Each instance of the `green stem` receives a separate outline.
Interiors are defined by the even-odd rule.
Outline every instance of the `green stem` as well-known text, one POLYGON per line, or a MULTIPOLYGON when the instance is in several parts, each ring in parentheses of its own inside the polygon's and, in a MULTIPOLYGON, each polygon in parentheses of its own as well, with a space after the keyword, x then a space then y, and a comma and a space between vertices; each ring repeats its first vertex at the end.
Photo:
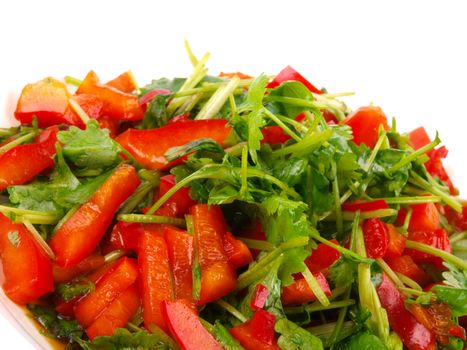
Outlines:
POLYGON ((346 298, 348 299, 337 301, 331 302, 329 305, 325 306, 320 303, 313 303, 313 304, 294 307, 286 307, 284 310, 286 314, 299 314, 305 311, 310 313, 315 312, 321 311, 341 308, 353 305, 355 305, 355 300, 346 298))
POLYGON ((272 244, 266 241, 260 240, 250 239, 241 237, 237 237, 239 240, 246 244, 249 249, 253 249, 270 252, 274 250, 275 248, 272 244))
MULTIPOLYGON (((339 334, 340 334, 344 325, 345 318, 347 314, 349 305, 343 305, 342 308, 339 312, 337 320, 334 328, 331 334, 327 340, 327 344, 330 345, 331 349, 333 349, 335 343, 336 344, 337 343, 339 334)), ((347 290, 345 294, 345 299, 352 300, 347 298, 349 298, 351 293, 351 289, 347 287, 347 290)))
POLYGON ((241 179, 241 185, 239 193, 242 198, 245 196, 248 190, 248 147, 249 146, 245 145, 242 150, 241 163, 240 177, 241 179))
POLYGON ((404 204, 408 205, 426 203, 437 203, 441 202, 442 198, 440 196, 436 196, 430 195, 432 196, 418 196, 402 197, 380 198, 376 198, 373 200, 382 200, 386 201, 387 204, 404 204))
POLYGON ((292 126, 298 131, 299 130, 302 132, 306 133, 308 130, 308 128, 300 122, 282 115, 275 115, 279 120, 292 126))
POLYGON ((311 272, 305 264, 305 270, 301 272, 303 273, 302 274, 313 293, 321 304, 325 307, 329 306, 330 302, 328 298, 325 294, 314 275, 311 272))
POLYGON ((54 262, 56 258, 54 253, 50 247, 42 237, 31 222, 25 220, 24 219, 23 224, 28 230, 31 234, 34 239, 37 243, 44 251, 47 255, 54 262))
POLYGON ((37 132, 34 131, 27 134, 17 138, 4 145, 0 147, 0 154, 1 154, 19 145, 32 140, 37 136, 37 132))
POLYGON ((68 104, 71 106, 74 111, 85 125, 86 125, 90 118, 84 110, 79 104, 79 103, 74 100, 73 98, 69 98, 68 100, 68 104))
MULTIPOLYGON (((378 218, 388 217, 392 216, 397 215, 397 210, 388 208, 389 209, 381 209, 369 211, 366 211, 361 213, 361 219, 378 218)), ((342 211, 342 216, 344 221, 352 221, 355 217, 356 212, 346 211, 342 211)), ((336 215, 333 211, 331 214, 324 218, 324 221, 335 221, 336 219, 336 215)))
MULTIPOLYGON (((183 91, 179 91, 174 94, 174 97, 186 97, 198 94, 204 94, 217 91, 219 88, 224 86, 228 84, 228 82, 222 82, 218 83, 211 83, 203 84, 203 86, 195 88, 187 89, 183 91)), ((234 93, 243 93, 243 88, 248 87, 252 83, 254 79, 241 79, 238 85, 237 89, 235 89, 234 93)))
POLYGON ((461 232, 454 234, 449 237, 450 239, 451 244, 453 244, 464 239, 465 238, 467 238, 467 231, 462 231, 464 232, 461 232))
POLYGON ((403 284, 408 286, 413 289, 421 291, 423 290, 421 286, 416 282, 408 277, 400 273, 396 272, 396 274, 400 280, 403 284))
POLYGON ((117 260, 121 257, 125 255, 127 253, 123 250, 115 250, 109 253, 104 256, 104 260, 106 264, 117 260))
POLYGON ((268 109, 264 108, 264 111, 267 116, 272 120, 280 127, 282 128, 284 132, 290 136, 296 141, 298 142, 302 140, 302 138, 295 133, 286 125, 276 116, 271 112, 268 109))
POLYGON ((146 195, 154 189, 154 185, 150 182, 146 181, 142 183, 141 183, 135 191, 125 202, 119 211, 119 214, 127 214, 132 212, 144 198, 146 195))
POLYGON ((332 189, 334 197, 334 206, 336 221, 336 226, 338 234, 340 237, 343 233, 343 218, 341 205, 340 200, 339 184, 337 174, 337 167, 335 161, 332 161, 331 166, 332 164, 332 171, 334 179, 333 178, 332 185, 332 189))
POLYGON ((242 151, 244 147, 244 146, 248 145, 248 142, 244 141, 246 142, 241 142, 231 147, 227 148, 223 151, 226 151, 224 152, 234 157, 238 157, 238 156, 242 155, 242 151))
POLYGON ((220 299, 215 302, 215 303, 224 309, 243 323, 247 321, 247 318, 238 310, 230 304, 223 300, 224 299, 220 299))
POLYGON ((274 157, 281 157, 290 154, 300 155, 303 154, 309 154, 320 147, 324 143, 332 136, 333 132, 331 129, 327 129, 320 132, 314 132, 308 136, 302 139, 298 142, 294 144, 281 148, 273 152, 272 155, 274 157))
POLYGON ((66 76, 65 75, 64 80, 67 84, 73 85, 77 87, 78 87, 82 84, 82 80, 79 79, 71 76, 66 76))
POLYGON ((445 261, 450 263, 462 269, 467 270, 467 261, 464 260, 445 251, 437 248, 435 248, 426 244, 410 240, 406 240, 406 248, 412 249, 433 255, 441 258, 445 261))
POLYGON ((196 115, 195 119, 200 120, 213 118, 219 111, 223 106, 229 97, 237 87, 240 81, 239 77, 233 77, 228 84, 219 88, 204 105, 200 112, 196 115))
POLYGON ((144 223, 167 224, 185 228, 186 226, 185 220, 180 218, 176 218, 165 216, 152 215, 136 214, 121 214, 116 218, 120 221, 127 222, 144 223))

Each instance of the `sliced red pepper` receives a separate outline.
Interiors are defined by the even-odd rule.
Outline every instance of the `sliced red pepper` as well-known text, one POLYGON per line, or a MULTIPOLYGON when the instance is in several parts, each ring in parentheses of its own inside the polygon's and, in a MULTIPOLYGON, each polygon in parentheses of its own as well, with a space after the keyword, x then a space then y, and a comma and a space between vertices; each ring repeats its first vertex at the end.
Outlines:
POLYGON ((33 116, 37 117, 39 127, 46 127, 59 124, 79 125, 81 121, 77 115, 69 113, 69 105, 68 101, 71 95, 68 92, 65 84, 53 78, 49 77, 35 83, 26 85, 23 89, 15 111, 15 118, 23 124, 31 124, 33 116))
MULTIPOLYGON (((244 228, 240 233, 239 231, 239 236, 242 237, 249 239, 259 240, 264 241, 266 240, 266 235, 262 226, 261 222, 259 220, 244 228)), ((261 252, 260 250, 252 249, 251 252, 253 257, 256 258, 257 255, 261 252)))
POLYGON ((410 278, 422 286, 426 286, 431 280, 428 274, 416 264, 410 256, 406 255, 403 255, 386 260, 391 269, 410 278))
POLYGON ((415 129, 409 133, 410 143, 412 147, 416 150, 417 150, 430 143, 431 141, 424 127, 420 127, 416 129, 415 129))
POLYGON ((379 200, 378 200, 367 202, 361 200, 357 200, 353 202, 347 202, 342 205, 342 209, 345 211, 349 211, 354 212, 359 211, 363 212, 379 210, 384 209, 388 209, 389 207, 385 200, 381 199, 379 200))
MULTIPOLYGON (((86 94, 82 93, 84 94, 77 95, 70 97, 76 102, 77 102, 87 115, 89 117, 92 119, 97 119, 103 115, 102 110, 103 112, 104 103, 100 100, 98 96, 90 94, 86 94)), ((71 108, 68 113, 75 113, 71 108)), ((80 120, 79 124, 84 125, 80 120)))
MULTIPOLYGON (((300 305, 309 302, 316 301, 317 299, 315 295, 304 278, 299 278, 292 284, 283 288, 281 298, 283 305, 287 306, 296 305, 300 305)), ((330 296, 331 292, 330 287, 323 273, 319 272, 320 273, 313 274, 326 296, 330 296)))
POLYGON ((262 309, 265 305, 267 301, 267 299, 269 295, 269 290, 264 285, 259 283, 255 287, 255 289, 250 303, 250 307, 253 311, 257 311, 258 309, 262 309))
POLYGON ((111 250, 122 249, 122 250, 136 252, 138 247, 138 241, 141 234, 143 233, 144 229, 143 225, 139 223, 129 223, 118 221, 113 228, 110 234, 109 241, 110 247, 111 245, 111 250))
POLYGON ((155 90, 151 90, 144 95, 139 99, 139 103, 145 112, 147 105, 155 96, 160 95, 166 95, 171 94, 171 91, 167 89, 153 89, 155 90))
MULTIPOLYGON (((180 217, 185 215, 189 212, 189 208, 197 203, 189 196, 190 188, 183 187, 173 194, 155 213, 155 215, 169 216, 174 217, 180 217)), ((158 192, 156 199, 161 197, 173 187, 176 185, 176 179, 174 175, 170 174, 161 177, 158 192)))
POLYGON ((434 203, 424 203, 420 204, 416 204, 411 206, 412 210, 412 214, 409 225, 408 230, 411 231, 431 231, 435 230, 439 228, 440 220, 439 213, 434 203))
POLYGON ((51 261, 26 228, 21 224, 15 224, 0 212, 0 256, 3 269, 4 280, 2 286, 5 293, 10 299, 16 303, 23 305, 33 301, 46 294, 53 291, 54 287, 51 261))
POLYGON ((91 340, 98 336, 112 336, 116 329, 124 327, 137 310, 140 305, 140 299, 138 291, 135 285, 132 285, 118 296, 95 320, 86 330, 86 333, 91 340))
POLYGON ((78 95, 83 93, 97 96, 103 103, 102 115, 106 115, 109 119, 131 121, 137 121, 143 119, 144 115, 143 110, 141 107, 137 96, 120 91, 110 86, 100 83, 98 76, 92 71, 90 71, 77 90, 78 95))
POLYGON ((274 88, 278 86, 282 83, 288 81, 296 81, 300 82, 307 87, 309 91, 318 94, 322 94, 322 91, 317 88, 293 68, 289 65, 282 70, 267 86, 267 88, 274 88))
POLYGON ((165 321, 172 335, 182 350, 197 350, 201 349, 206 350, 222 350, 223 348, 219 343, 202 325, 196 313, 191 306, 189 301, 181 299, 174 301, 165 301, 161 303, 161 307, 165 321))
POLYGON ((97 269, 105 264, 105 257, 100 254, 95 254, 91 255, 79 262, 76 266, 68 268, 63 268, 53 264, 53 271, 54 281, 57 283, 62 283, 67 282, 78 276, 83 274, 88 273, 97 269))
POLYGON ((392 259, 402 255, 404 251, 406 242, 406 238, 396 229, 394 225, 390 224, 386 224, 389 239, 387 248, 386 252, 384 256, 385 259, 392 259))
POLYGON ((79 296, 68 301, 67 302, 62 299, 59 299, 56 303, 55 307, 55 311, 59 314, 68 317, 74 317, 74 308, 79 298, 79 296))
POLYGON ((194 236, 184 231, 171 226, 166 226, 164 230, 164 237, 167 243, 169 261, 172 269, 175 299, 183 299, 192 300, 192 294, 193 284, 192 273, 194 254, 194 236))
POLYGON ((109 119, 105 117, 99 117, 97 120, 98 124, 101 129, 106 129, 109 131, 109 135, 112 139, 113 138, 117 137, 120 132, 120 122, 118 121, 109 119))
POLYGON ((124 164, 119 166, 92 197, 84 204, 59 228, 50 241, 50 245, 57 257, 57 264, 62 267, 70 267, 77 264, 92 253, 99 243, 111 223, 115 213, 120 206, 136 189, 141 182, 134 168, 129 165, 124 164))
POLYGON ((89 327, 114 300, 124 291, 134 284, 138 276, 138 267, 135 260, 125 257, 123 257, 103 276, 97 282, 94 290, 81 299, 75 306, 75 313, 76 319, 84 328, 89 327))
POLYGON ((55 126, 42 131, 32 144, 19 145, 1 154, 0 155, 0 192, 10 186, 23 184, 31 180, 45 170, 53 166, 54 162, 53 158, 56 151, 55 145, 58 128, 55 126))
POLYGON ((173 147, 181 146, 193 141, 203 138, 210 138, 222 145, 227 138, 232 128, 227 125, 228 121, 224 119, 211 119, 209 120, 187 120, 182 123, 173 123, 160 128, 145 130, 129 129, 121 134, 116 139, 140 164, 150 169, 167 169, 181 161, 175 161, 167 164, 164 154, 167 150, 173 147))
MULTIPOLYGON (((421 231, 409 232, 408 239, 418 242, 423 243, 428 245, 445 251, 451 254, 451 248, 449 238, 445 230, 441 229, 438 229, 434 231, 421 231)), ((406 249, 404 254, 411 256, 416 263, 426 263, 431 264, 440 269, 445 269, 443 264, 443 260, 439 257, 412 249, 406 249)))
POLYGON ((368 257, 374 259, 380 258, 384 257, 388 248, 389 240, 389 235, 388 230, 384 222, 377 218, 372 218, 365 221, 362 227, 366 251, 368 257))
POLYGON ((277 343, 274 330, 275 322, 275 316, 269 312, 259 309, 254 314, 251 319, 240 325, 232 328, 230 331, 231 335, 238 340, 243 347, 247 350, 278 350, 280 349, 277 343))
POLYGON ((283 129, 279 126, 267 126, 263 128, 262 127, 261 131, 263 135, 263 140, 262 138, 261 143, 267 143, 273 145, 278 144, 282 144, 292 138, 288 135, 289 134, 284 133, 283 129))
MULTIPOLYGON (((320 243, 317 247, 317 249, 313 250, 311 255, 305 259, 305 263, 308 267, 312 273, 318 273, 326 269, 332 265, 336 261, 340 258, 340 253, 335 249, 324 244, 320 243)), ((335 244, 339 245, 339 243, 336 239, 332 239, 331 242, 335 244)))
POLYGON ((140 282, 143 305, 143 319, 146 327, 153 323, 167 331, 167 326, 162 315, 161 302, 173 299, 173 289, 171 281, 171 274, 167 244, 163 237, 144 231, 140 238, 138 245, 138 264, 141 277, 140 282))
POLYGON ((114 88, 122 92, 127 93, 131 93, 136 90, 137 86, 135 84, 133 76, 131 72, 130 71, 126 71, 110 81, 105 84, 106 85, 114 88))
POLYGON ((219 206, 209 206, 205 204, 198 204, 189 209, 193 219, 195 245, 201 270, 201 290, 199 303, 202 305, 206 303, 211 302, 223 297, 233 291, 236 286, 236 274, 234 268, 229 264, 227 255, 224 250, 223 241, 223 237, 226 232, 226 224, 221 210, 219 206))
POLYGON ((228 258, 228 261, 233 267, 238 268, 246 265, 253 261, 252 255, 249 249, 246 244, 239 240, 234 237, 230 232, 226 232, 223 238, 224 250, 228 258))
POLYGON ((432 350, 436 349, 436 342, 434 333, 432 332, 419 322, 415 318, 410 312, 406 310, 404 303, 404 297, 386 275, 383 272, 381 284, 377 288, 377 292, 381 302, 382 307, 387 311, 390 326, 397 334, 401 339, 405 346, 410 350, 432 350))
POLYGON ((461 213, 458 213, 451 209, 451 208, 447 207, 448 210, 446 215, 450 223, 455 226, 455 228, 459 231, 463 231, 467 230, 467 205, 464 205, 461 213))
POLYGON ((382 126, 385 130, 389 129, 386 116, 380 107, 372 106, 368 106, 364 107, 361 107, 345 118, 341 123, 350 126, 353 133, 353 137, 352 141, 358 145, 362 143, 371 148, 375 146, 378 140, 379 134, 378 136, 379 127, 382 126))

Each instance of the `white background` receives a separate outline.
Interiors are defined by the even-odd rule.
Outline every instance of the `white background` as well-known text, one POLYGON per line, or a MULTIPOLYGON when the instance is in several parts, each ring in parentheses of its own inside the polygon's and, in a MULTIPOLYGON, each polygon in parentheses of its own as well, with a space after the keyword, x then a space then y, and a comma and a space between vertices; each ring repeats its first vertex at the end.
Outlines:
MULTIPOLYGON (((467 194, 467 183, 461 174, 467 174, 465 159, 467 140, 466 84, 467 78, 467 8, 462 1, 257 1, 99 1, 5 1, 0 6, 0 126, 10 124, 15 102, 22 86, 49 75, 60 78, 67 74, 82 78, 89 69, 93 69, 106 81, 131 67, 141 86, 154 77, 190 74, 191 67, 183 49, 183 38, 187 37, 198 56, 209 50, 212 54, 209 65, 213 74, 223 71, 241 71, 252 74, 263 72, 274 74, 289 63, 319 87, 325 86, 331 92, 355 91, 358 95, 346 100, 352 107, 372 103, 381 106, 388 116, 397 118, 399 130, 410 130, 423 124, 432 136, 437 129, 450 152, 448 162, 450 170, 455 169, 454 180, 467 194)), ((29 349, 28 344, 6 320, 0 316, 0 348, 7 348, 5 341, 19 349, 29 349)))

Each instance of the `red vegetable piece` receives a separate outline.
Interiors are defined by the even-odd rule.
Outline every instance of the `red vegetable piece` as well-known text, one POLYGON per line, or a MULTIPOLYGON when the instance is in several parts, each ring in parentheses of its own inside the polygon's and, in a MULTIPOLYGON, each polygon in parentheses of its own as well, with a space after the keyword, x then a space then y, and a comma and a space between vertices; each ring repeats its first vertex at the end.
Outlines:
POLYGON ((279 126, 267 126, 263 128, 262 127, 261 131, 263 135, 263 140, 262 138, 261 143, 267 143, 273 145, 278 144, 282 144, 292 138, 289 135, 284 133, 283 129, 279 126))
POLYGON ((171 94, 171 91, 167 89, 153 89, 155 90, 151 90, 144 95, 139 99, 139 103, 142 107, 144 111, 145 109, 146 111, 147 105, 155 96, 160 95, 166 95, 171 94))
MULTIPOLYGON (((264 241, 266 240, 266 236, 264 230, 260 221, 258 220, 242 230, 238 235, 241 237, 249 239, 259 240, 264 241)), ((252 249, 251 252, 253 257, 256 258, 257 255, 261 252, 260 250, 252 249)))
POLYGON ((83 274, 88 273, 97 269, 105 264, 105 257, 99 254, 93 254, 84 259, 75 266, 68 268, 64 268, 60 267, 55 264, 53 266, 53 271, 54 281, 57 283, 62 283, 67 282, 78 276, 83 274))
POLYGON ((184 231, 171 226, 165 226, 164 231, 164 237, 167 243, 169 260, 172 271, 174 288, 175 299, 181 299, 192 300, 192 283, 193 285, 192 273, 194 254, 194 236, 184 231))
MULTIPOLYGON (((451 248, 449 238, 445 230, 441 229, 438 229, 434 231, 421 231, 409 232, 408 239, 428 245, 445 251, 451 254, 451 248)), ((427 253, 422 252, 412 249, 406 249, 404 254, 411 256, 416 263, 427 263, 431 264, 440 269, 444 270, 443 260, 440 258, 427 253)))
POLYGON ((448 331, 449 335, 459 338, 465 341, 467 340, 466 335, 466 330, 462 327, 458 325, 453 325, 448 331))
POLYGON ((138 268, 135 260, 126 257, 122 257, 96 283, 95 290, 89 293, 77 303, 74 310, 76 319, 84 328, 89 327, 109 306, 121 293, 134 284, 138 276, 138 268))
POLYGON ((173 290, 171 280, 171 275, 167 245, 163 237, 145 231, 140 237, 138 248, 138 264, 141 276, 140 281, 143 303, 143 319, 146 327, 153 323, 167 331, 167 326, 162 315, 161 302, 173 299, 173 290))
POLYGON ((182 123, 172 123, 160 128, 145 130, 129 129, 121 134, 116 139, 140 164, 150 169, 167 169, 176 164, 180 163, 180 160, 169 163, 168 164, 164 156, 165 152, 172 147, 181 146, 193 141, 203 138, 210 138, 222 145, 231 131, 231 127, 227 125, 227 120, 223 119, 213 119, 209 120, 187 120, 182 123), (156 142, 152 141, 159 140, 156 142))
POLYGON ((232 328, 230 331, 231 335, 238 340, 243 347, 247 350, 279 350, 275 336, 274 328, 275 324, 275 316, 268 312, 261 309, 259 309, 254 314, 251 319, 240 325, 232 328))
POLYGON ((26 85, 23 89, 15 111, 15 118, 23 124, 31 124, 33 117, 36 115, 39 127, 46 127, 58 124, 80 125, 81 121, 77 115, 71 113, 67 113, 69 108, 68 100, 70 96, 65 84, 53 78, 49 77, 35 83, 26 85))
POLYGON ((57 264, 62 267, 70 267, 77 264, 92 253, 99 243, 113 219, 115 213, 120 206, 136 189, 140 182, 137 174, 135 170, 132 166, 124 164, 119 166, 90 199, 84 204, 59 228, 50 241, 50 245, 57 257, 57 264))
POLYGON ((53 166, 54 162, 53 158, 56 151, 55 145, 58 128, 55 126, 42 131, 32 144, 19 145, 1 154, 0 155, 0 192, 10 186, 23 184, 31 180, 45 170, 53 166))
POLYGON ((317 88, 312 84, 293 68, 290 66, 286 66, 267 86, 267 88, 274 88, 278 86, 282 83, 288 81, 296 81, 300 82, 307 87, 309 91, 318 94, 322 94, 322 91, 317 88))
POLYGON ((97 96, 103 102, 102 114, 109 118, 114 120, 135 121, 143 119, 144 113, 139 103, 138 96, 126 93, 125 93, 110 86, 100 83, 98 76, 92 71, 90 71, 77 90, 77 94, 89 94, 97 96))
POLYGON ((412 147, 416 150, 417 150, 430 143, 431 141, 424 127, 419 127, 409 133, 410 143, 412 147))
POLYGON ((224 250, 228 258, 228 261, 233 267, 238 268, 246 265, 253 261, 252 255, 249 249, 246 244, 239 240, 234 237, 230 232, 226 232, 223 238, 224 250))
POLYGON ((201 290, 199 303, 202 305, 206 303, 214 301, 228 294, 234 290, 236 286, 236 274, 234 268, 229 264, 227 255, 224 250, 223 241, 223 237, 226 232, 226 224, 221 210, 219 206, 209 206, 205 204, 198 204, 189 209, 193 219, 195 245, 198 255, 198 259, 201 271, 201 290))
POLYGON ((426 286, 431 280, 427 273, 417 265, 409 255, 403 255, 386 260, 391 269, 410 278, 422 286, 426 286))
POLYGON ((130 71, 126 71, 110 81, 105 84, 106 85, 112 87, 125 93, 131 93, 136 90, 137 86, 136 87, 135 82, 132 74, 130 71))
POLYGON ((434 203, 424 203, 420 204, 416 204, 411 206, 412 210, 412 216, 409 225, 409 231, 432 231, 438 229, 440 221, 439 213, 434 203))
POLYGON ((140 299, 138 291, 135 285, 132 285, 118 296, 96 319, 86 330, 86 333, 91 340, 98 336, 112 336, 117 329, 125 326, 136 311, 140 304, 140 299))
POLYGON ((182 350, 197 350, 201 349, 206 350, 222 350, 223 348, 211 334, 202 325, 196 313, 191 306, 189 301, 181 299, 174 301, 164 301, 161 303, 161 307, 165 321, 172 335, 182 350))
POLYGON ((13 302, 23 305, 33 301, 46 294, 53 291, 54 287, 52 271, 52 264, 49 258, 42 249, 36 242, 29 231, 21 224, 15 224, 0 212, 0 255, 3 271, 4 278, 2 286, 5 293, 13 302))
POLYGON ((405 346, 410 350, 432 350, 436 349, 436 344, 435 335, 423 325, 417 321, 413 315, 405 308, 403 296, 386 275, 383 272, 381 284, 377 288, 377 292, 381 302, 382 307, 387 311, 390 326, 397 334, 401 339, 405 346))
POLYGON ((140 236, 144 230, 143 225, 139 223, 130 223, 118 221, 113 228, 110 234, 109 243, 112 249, 115 250, 120 249, 128 251, 136 252, 138 247, 138 241, 140 236))
POLYGON ((219 77, 224 78, 228 78, 230 79, 236 76, 241 79, 252 79, 253 77, 249 75, 239 72, 235 72, 229 73, 221 72, 219 75, 219 77))
POLYGON ((250 307, 253 311, 257 311, 258 309, 262 309, 266 303, 269 293, 268 289, 262 284, 257 284, 250 303, 250 307))
POLYGON ((371 148, 375 146, 378 140, 378 131, 381 124, 385 130, 389 129, 386 116, 383 112, 380 107, 372 106, 367 106, 365 107, 361 107, 345 118, 341 123, 351 127, 353 134, 353 142, 359 145, 362 143, 371 148))
MULTIPOLYGON (((180 217, 185 215, 189 212, 189 208, 197 203, 189 196, 190 188, 183 187, 174 193, 155 213, 155 215, 169 216, 174 217, 180 217)), ((176 185, 176 179, 174 175, 170 174, 161 177, 158 192, 157 198, 161 197, 173 187, 176 185)))
POLYGON ((401 234, 399 232, 394 226, 390 224, 386 224, 389 239, 388 246, 386 252, 384 256, 385 259, 392 259, 402 255, 405 248, 406 238, 401 234))
MULTIPOLYGON (((335 249, 324 244, 320 243, 317 247, 317 249, 313 250, 311 255, 305 259, 305 263, 308 267, 312 273, 316 274, 326 269, 332 265, 336 261, 340 258, 340 253, 335 249)), ((339 245, 339 243, 335 238, 330 241, 335 244, 339 245)))
MULTIPOLYGON (((298 305, 309 302, 318 300, 315 295, 304 278, 299 278, 292 284, 283 288, 281 297, 283 305, 287 306, 298 305)), ((325 295, 330 296, 331 292, 329 285, 323 273, 319 272, 314 275, 318 283, 325 294, 325 295)))
POLYGON ((379 210, 384 209, 388 209, 389 207, 385 200, 381 199, 379 200, 378 200, 367 202, 360 200, 359 200, 352 202, 347 202, 342 205, 342 209, 345 211, 349 211, 354 212, 359 211, 363 212, 379 210))
POLYGON ((388 230, 384 222, 377 218, 372 218, 365 221, 362 228, 363 232, 367 256, 374 259, 381 258, 385 255, 388 248, 389 240, 389 235, 388 230))

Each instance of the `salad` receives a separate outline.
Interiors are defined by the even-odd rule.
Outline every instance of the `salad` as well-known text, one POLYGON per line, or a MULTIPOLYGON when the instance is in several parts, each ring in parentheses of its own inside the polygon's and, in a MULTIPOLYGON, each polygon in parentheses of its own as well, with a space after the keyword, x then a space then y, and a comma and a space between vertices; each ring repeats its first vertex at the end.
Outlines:
POLYGON ((140 88, 129 71, 104 84, 92 70, 81 80, 67 76, 63 82, 50 77, 24 86, 15 111, 18 127, 0 129, 0 254, 4 277, 2 288, 11 301, 24 306, 46 336, 60 340, 67 349, 218 349, 239 350, 400 349, 419 350, 444 349, 462 350, 466 347, 467 283, 467 208, 442 164, 447 152, 437 135, 432 140, 422 127, 408 133, 398 131, 395 120, 389 120, 380 107, 369 105, 351 111, 339 98, 350 94, 334 94, 316 87, 289 65, 275 76, 235 73, 207 74, 208 53, 199 60, 186 45, 194 71, 188 78, 158 79, 140 88))

